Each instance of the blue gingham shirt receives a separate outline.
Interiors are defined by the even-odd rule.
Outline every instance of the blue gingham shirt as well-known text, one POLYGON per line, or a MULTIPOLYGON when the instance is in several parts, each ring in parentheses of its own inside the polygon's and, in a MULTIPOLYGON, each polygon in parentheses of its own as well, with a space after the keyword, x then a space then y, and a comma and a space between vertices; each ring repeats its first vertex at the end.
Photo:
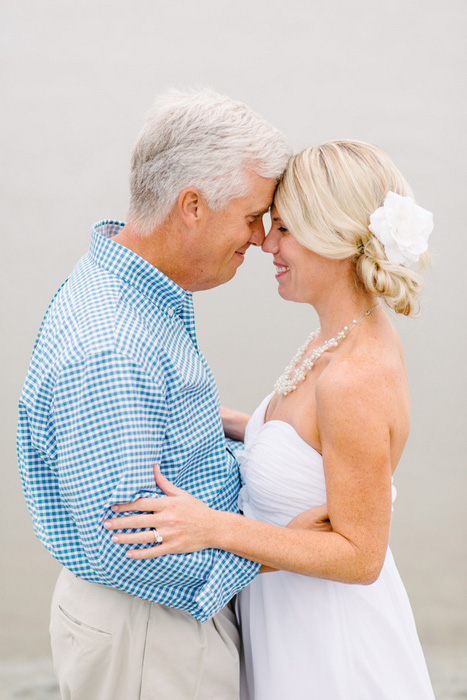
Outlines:
POLYGON ((212 550, 145 560, 126 559, 124 546, 113 544, 102 522, 112 516, 110 505, 160 493, 154 483, 152 467, 155 462, 169 479, 215 508, 238 512, 239 473, 236 461, 226 446, 219 411, 219 399, 213 375, 197 345, 192 297, 152 265, 110 238, 121 230, 123 224, 107 221, 94 225, 89 253, 84 256, 51 302, 39 332, 19 406, 18 449, 21 480, 37 536, 56 559, 81 578, 120 589, 133 595, 186 611, 205 622, 254 578, 260 566, 224 551, 212 550))

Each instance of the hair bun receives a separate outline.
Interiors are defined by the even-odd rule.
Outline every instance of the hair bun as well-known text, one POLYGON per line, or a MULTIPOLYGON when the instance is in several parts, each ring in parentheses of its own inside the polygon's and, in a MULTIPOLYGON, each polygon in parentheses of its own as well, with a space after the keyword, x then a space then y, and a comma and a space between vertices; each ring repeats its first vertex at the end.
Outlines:
MULTIPOLYGON (((382 244, 369 232, 368 240, 359 247, 361 251, 356 256, 356 274, 358 280, 367 291, 383 299, 387 306, 396 312, 408 316, 414 316, 419 311, 419 302, 418 297, 423 287, 423 280, 419 273, 411 268, 390 262, 386 257, 382 244)), ((422 265, 427 263, 428 253, 420 257, 422 265)))

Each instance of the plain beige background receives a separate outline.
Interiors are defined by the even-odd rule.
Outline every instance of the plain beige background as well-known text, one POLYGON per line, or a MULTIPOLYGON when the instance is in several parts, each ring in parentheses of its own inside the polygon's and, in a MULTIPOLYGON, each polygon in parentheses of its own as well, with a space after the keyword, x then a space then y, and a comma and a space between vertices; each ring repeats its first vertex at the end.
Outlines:
MULTIPOLYGON (((50 298, 88 246, 91 223, 103 218, 125 219, 128 198, 127 177, 130 152, 153 96, 168 86, 207 85, 250 104, 285 132, 295 150, 332 138, 347 137, 374 142, 386 149, 412 184, 420 204, 434 212, 436 228, 432 238, 435 265, 428 276, 420 320, 395 320, 405 347, 413 401, 412 435, 395 478, 399 493, 393 518, 392 545, 412 603, 424 644, 467 644, 465 333, 465 133, 465 46, 467 10, 466 0, 377 2, 368 0, 313 2, 309 0, 196 0, 115 0, 111 3, 86 0, 3 0, 1 25, 2 79, 2 294, 2 493, 1 506, 2 574, 0 578, 0 657, 48 653, 48 604, 59 567, 35 538, 18 481, 14 441, 17 402, 37 330, 50 298)), ((224 404, 252 411, 316 322, 314 311, 279 299, 270 257, 252 249, 233 283, 196 296, 199 342, 215 372, 224 404)))

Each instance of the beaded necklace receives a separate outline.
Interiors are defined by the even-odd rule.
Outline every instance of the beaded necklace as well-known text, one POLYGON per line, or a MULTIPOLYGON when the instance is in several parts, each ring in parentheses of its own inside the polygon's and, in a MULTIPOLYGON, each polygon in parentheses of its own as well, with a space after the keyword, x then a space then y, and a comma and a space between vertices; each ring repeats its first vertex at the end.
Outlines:
POLYGON ((354 319, 349 326, 344 326, 343 330, 314 350, 309 357, 305 359, 299 367, 297 366, 305 353, 309 345, 320 333, 320 328, 310 334, 303 345, 299 349, 289 364, 285 369, 283 374, 279 377, 274 386, 274 391, 281 396, 286 396, 297 388, 299 382, 303 382, 307 374, 324 352, 338 345, 359 322, 377 308, 381 308, 378 303, 357 319, 354 319))

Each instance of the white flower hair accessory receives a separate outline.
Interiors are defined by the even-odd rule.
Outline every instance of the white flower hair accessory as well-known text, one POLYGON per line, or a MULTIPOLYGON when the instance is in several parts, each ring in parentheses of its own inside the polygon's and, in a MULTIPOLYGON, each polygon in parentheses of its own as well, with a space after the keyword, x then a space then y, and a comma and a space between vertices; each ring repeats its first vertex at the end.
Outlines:
POLYGON ((433 229, 433 214, 427 210, 415 204, 411 197, 400 195, 390 191, 386 196, 383 205, 374 211, 370 217, 369 229, 383 245, 387 259, 392 263, 410 267, 418 262, 421 254, 427 250, 428 244, 428 238, 433 229))

